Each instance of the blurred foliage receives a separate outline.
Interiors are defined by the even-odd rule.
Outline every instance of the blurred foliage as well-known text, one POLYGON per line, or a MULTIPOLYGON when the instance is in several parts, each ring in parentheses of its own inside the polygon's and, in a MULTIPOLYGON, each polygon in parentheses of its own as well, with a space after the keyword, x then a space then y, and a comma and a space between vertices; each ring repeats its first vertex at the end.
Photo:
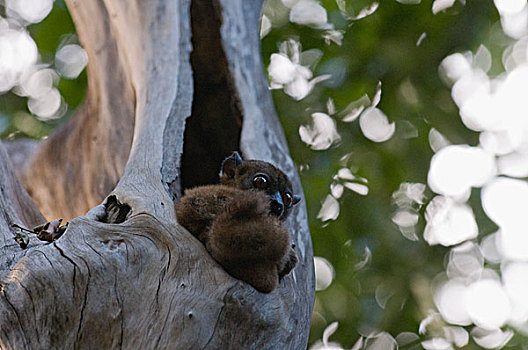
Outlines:
MULTIPOLYGON (((270 54, 278 52, 278 44, 290 38, 299 39, 303 50, 317 48, 324 54, 315 68, 315 75, 331 73, 333 78, 316 86, 313 92, 301 101, 295 101, 281 90, 271 91, 295 161, 302 169, 300 173, 304 189, 315 255, 328 259, 335 268, 336 275, 332 284, 325 290, 317 292, 310 343, 321 338, 324 328, 333 321, 339 321, 339 328, 332 338, 346 348, 351 348, 361 334, 373 329, 384 330, 395 336, 402 332, 418 332, 419 324, 434 307, 429 286, 433 278, 443 270, 447 248, 428 245, 421 237, 423 217, 418 227, 419 242, 405 239, 391 220, 395 208, 391 197, 402 182, 426 183, 428 167, 433 152, 429 146, 428 133, 433 126, 454 143, 476 144, 479 136, 462 125, 448 87, 439 79, 438 68, 441 60, 451 53, 477 49, 480 44, 486 45, 494 57, 492 72, 500 71, 500 55, 504 45, 497 22, 499 17, 491 0, 471 0, 435 15, 431 11, 432 1, 423 1, 419 4, 407 5, 393 0, 380 2, 379 7, 373 14, 357 21, 348 21, 342 16, 334 0, 322 0, 322 5, 327 9, 329 21, 337 29, 345 31, 342 46, 325 43, 321 30, 293 24, 286 20, 263 38, 262 44, 265 67, 269 64, 270 54), (308 124, 312 112, 326 112, 327 99, 332 98, 338 112, 366 93, 372 98, 378 81, 382 81, 382 97, 379 106, 396 125, 396 134, 388 141, 377 144, 364 137, 356 121, 352 123, 337 121, 342 140, 339 145, 325 151, 313 151, 300 140, 298 130, 300 125, 308 124), (369 194, 365 197, 346 189, 340 201, 341 212, 337 220, 323 223, 317 218, 323 200, 329 192, 333 176, 343 165, 341 158, 350 154, 346 165, 357 175, 368 179, 369 194), (376 300, 376 292, 379 288, 389 291, 390 297, 383 309, 376 300), (372 253, 371 259, 365 267, 357 269, 357 264, 365 259, 366 247, 372 253)), ((51 13, 43 22, 29 27, 30 33, 37 43, 44 63, 52 61, 55 50, 65 36, 75 31, 63 1, 58 0, 51 13)), ((24 118, 17 111, 27 111, 25 99, 12 94, 0 95, 0 127, 4 137, 20 128, 17 119, 24 118)), ((71 111, 81 103, 86 91, 86 72, 74 81, 60 80, 59 89, 71 111)), ((63 121, 44 122, 34 120, 36 131, 26 132, 29 136, 40 138, 63 121)), ((371 1, 355 1, 348 4, 357 12, 371 1)), ((477 219, 480 224, 484 215, 481 210, 477 219)), ((487 233, 492 228, 480 227, 487 233)))
MULTIPOLYGON (((0 95, 0 134, 1 138, 29 137, 39 139, 46 136, 53 130, 65 122, 77 107, 81 104, 85 97, 87 84, 86 71, 83 71, 79 77, 73 80, 61 79, 57 87, 60 93, 68 105, 68 111, 64 117, 59 119, 44 121, 31 117, 27 105, 27 98, 11 93, 0 95)), ((27 30, 38 46, 41 64, 53 67, 53 62, 56 50, 63 42, 75 41, 75 27, 63 0, 56 0, 52 11, 42 22, 30 25, 27 30)))
MULTIPOLYGON (((373 329, 387 331, 395 336, 404 331, 418 333, 419 323, 434 306, 429 285, 432 279, 444 269, 444 259, 448 249, 440 246, 431 247, 420 237, 424 224, 422 217, 417 231, 421 241, 413 242, 403 237, 391 220, 395 208, 390 197, 402 182, 427 182, 427 173, 433 152, 429 146, 428 133, 433 126, 454 143, 478 144, 478 135, 464 128, 450 94, 450 89, 440 79, 438 68, 443 58, 455 52, 476 51, 480 44, 486 45, 494 57, 494 62, 499 62, 504 40, 495 40, 500 33, 499 17, 492 2, 487 0, 468 1, 465 6, 459 5, 433 16, 431 0, 415 5, 407 5, 392 1, 381 1, 376 13, 352 23, 344 20, 334 0, 321 1, 328 12, 329 22, 345 32, 342 45, 326 44, 319 30, 286 22, 263 37, 263 58, 267 67, 271 53, 278 52, 278 43, 292 37, 300 40, 303 50, 317 48, 324 53, 313 75, 331 72, 336 61, 344 67, 340 82, 320 83, 306 99, 297 102, 279 90, 273 90, 273 96, 296 163, 309 166, 300 172, 307 202, 309 220, 315 255, 328 259, 335 268, 336 278, 326 290, 317 292, 310 341, 320 340, 326 325, 339 320, 339 327, 331 339, 338 342, 345 348, 351 348, 362 333, 366 334, 373 329), (332 98, 338 112, 366 93, 372 98, 378 81, 382 81, 382 97, 379 106, 396 125, 396 134, 387 142, 377 144, 364 137, 357 122, 344 123, 337 120, 337 129, 343 138, 341 144, 326 151, 312 151, 299 139, 298 125, 308 124, 312 112, 326 112, 327 98, 332 98), (350 153, 348 165, 358 175, 368 179, 370 192, 366 197, 346 190, 340 201, 341 211, 337 220, 325 224, 316 218, 332 181, 332 177, 342 165, 339 159, 350 153), (383 309, 376 300, 377 287, 388 289, 392 295, 383 309), (365 247, 371 250, 372 259, 366 268, 358 270, 354 266, 364 258, 365 247), (415 99, 406 98, 405 89, 413 89, 415 99), (417 130, 417 137, 408 133, 409 128, 417 130)), ((353 2, 357 12, 369 2, 353 2)), ((481 211, 477 221, 485 216, 481 211)), ((503 67, 493 67, 497 71, 503 67)))

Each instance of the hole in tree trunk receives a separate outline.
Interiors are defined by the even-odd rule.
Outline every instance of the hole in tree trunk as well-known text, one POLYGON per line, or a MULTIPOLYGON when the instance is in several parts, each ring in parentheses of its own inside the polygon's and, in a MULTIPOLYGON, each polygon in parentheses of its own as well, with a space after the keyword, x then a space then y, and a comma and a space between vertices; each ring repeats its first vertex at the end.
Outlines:
POLYGON ((242 114, 240 106, 228 68, 227 59, 222 47, 220 31, 221 25, 221 16, 219 6, 215 0, 193 0, 191 4, 192 39, 193 51, 191 55, 191 62, 194 80, 194 95, 191 115, 186 122, 181 170, 182 189, 206 184, 217 183, 221 162, 234 151, 239 149, 239 142, 242 125, 242 114))
POLYGON ((102 221, 102 222, 106 223, 115 224, 121 223, 125 221, 129 212, 130 212, 131 208, 129 205, 119 202, 116 197, 112 195, 113 196, 109 196, 105 204, 106 214, 102 221))

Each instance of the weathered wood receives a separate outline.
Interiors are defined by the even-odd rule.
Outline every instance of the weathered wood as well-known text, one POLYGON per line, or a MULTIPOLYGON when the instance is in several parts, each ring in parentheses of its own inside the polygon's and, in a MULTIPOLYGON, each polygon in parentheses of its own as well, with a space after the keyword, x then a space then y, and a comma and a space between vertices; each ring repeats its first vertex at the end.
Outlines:
POLYGON ((198 183, 215 178, 219 164, 203 166, 201 157, 183 150, 186 118, 200 121, 185 131, 185 140, 197 140, 209 122, 231 131, 224 136, 218 132, 204 141, 215 150, 214 159, 238 146, 247 158, 257 158, 275 163, 292 178, 297 194, 302 190, 271 100, 261 62, 258 23, 261 3, 241 0, 148 1, 106 0, 89 1, 67 0, 82 43, 89 54, 88 78, 89 90, 86 103, 69 124, 42 145, 23 175, 25 185, 47 218, 73 218, 65 234, 52 244, 33 239, 29 249, 23 250, 14 242, 10 224, 17 221, 30 227, 43 218, 16 180, 0 144, 0 239, 5 247, 0 255, 0 348, 211 348, 242 348, 297 349, 306 347, 314 295, 312 252, 305 207, 298 207, 288 222, 300 261, 298 267, 270 294, 259 293, 252 287, 228 275, 209 255, 200 243, 176 223, 173 204, 181 196, 183 178, 190 178, 198 171, 206 172, 198 183), (214 43, 214 50, 207 51, 207 41, 214 43))
POLYGON ((128 14, 116 14, 103 0, 93 1, 72 0, 68 2, 70 12, 78 30, 79 39, 87 52, 90 62, 87 68, 88 88, 86 100, 71 122, 48 139, 34 157, 33 163, 26 169, 21 178, 25 187, 34 199, 43 213, 48 218, 62 217, 67 220, 86 213, 90 208, 100 203, 115 186, 123 172, 129 152, 134 130, 135 117, 135 95, 132 70, 140 67, 132 67, 130 63, 141 59, 140 55, 135 57, 134 46, 138 44, 136 40, 122 40, 127 34, 119 31, 118 23, 128 14), (35 176, 35 169, 39 169, 39 176, 35 176))
MULTIPOLYGON (((294 192, 302 195, 302 189, 297 171, 289 153, 284 134, 275 112, 260 54, 260 38, 257 23, 259 23, 261 3, 257 7, 253 1, 244 1, 220 0, 222 7, 222 41, 231 74, 244 116, 244 120, 241 136, 241 149, 246 157, 268 161, 278 165, 292 180, 294 192)), ((315 282, 313 270, 313 253, 304 199, 289 218, 288 222, 299 260, 298 265, 281 289, 282 297, 287 303, 288 314, 287 333, 292 337, 284 342, 295 349, 305 348, 309 331, 313 302, 315 294, 315 282)))
MULTIPOLYGON (((27 193, 18 180, 12 169, 12 164, 0 141, 0 245, 0 280, 9 270, 13 263, 24 254, 15 240, 15 233, 12 227, 13 224, 28 227, 32 227, 43 223, 45 220, 27 193)), ((30 247, 41 243, 34 239, 30 241, 30 247)))

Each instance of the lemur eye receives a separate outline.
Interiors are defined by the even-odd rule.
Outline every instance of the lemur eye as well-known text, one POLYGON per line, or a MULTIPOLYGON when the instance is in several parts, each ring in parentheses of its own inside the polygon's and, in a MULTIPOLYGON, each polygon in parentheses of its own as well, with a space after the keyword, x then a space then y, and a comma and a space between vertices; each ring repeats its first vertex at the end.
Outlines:
POLYGON ((262 175, 258 175, 253 178, 253 186, 258 189, 265 189, 268 185, 268 180, 266 176, 262 175))
POLYGON ((289 207, 292 203, 292 198, 293 198, 291 193, 287 192, 282 196, 282 198, 283 202, 286 207, 289 207))

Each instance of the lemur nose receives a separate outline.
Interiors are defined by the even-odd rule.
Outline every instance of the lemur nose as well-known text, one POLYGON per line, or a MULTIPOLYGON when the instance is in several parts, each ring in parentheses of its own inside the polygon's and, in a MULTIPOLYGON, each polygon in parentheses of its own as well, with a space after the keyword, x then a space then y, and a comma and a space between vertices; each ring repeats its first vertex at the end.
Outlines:
POLYGON ((275 200, 272 200, 271 203, 270 208, 270 212, 280 218, 283 215, 284 211, 284 205, 281 203, 275 200))

